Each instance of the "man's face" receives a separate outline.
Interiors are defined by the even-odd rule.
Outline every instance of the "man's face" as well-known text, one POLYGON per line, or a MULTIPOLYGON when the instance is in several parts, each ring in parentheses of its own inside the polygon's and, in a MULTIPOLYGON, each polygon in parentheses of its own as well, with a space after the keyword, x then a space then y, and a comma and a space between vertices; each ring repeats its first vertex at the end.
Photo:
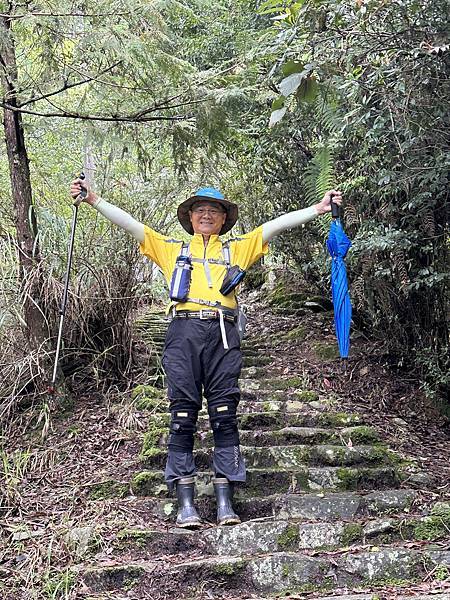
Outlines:
POLYGON ((200 201, 194 203, 189 213, 194 232, 205 235, 218 235, 226 219, 227 214, 224 208, 217 203, 206 201, 200 201))

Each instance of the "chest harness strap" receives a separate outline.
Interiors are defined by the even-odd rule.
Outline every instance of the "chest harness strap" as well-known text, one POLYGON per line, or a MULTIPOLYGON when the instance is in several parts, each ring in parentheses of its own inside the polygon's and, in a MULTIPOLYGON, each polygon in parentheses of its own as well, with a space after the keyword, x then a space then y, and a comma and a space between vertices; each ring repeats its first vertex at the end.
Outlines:
MULTIPOLYGON (((209 288, 213 287, 209 264, 224 265, 229 270, 231 265, 230 256, 230 251, 228 242, 222 243, 222 252, 224 260, 208 258, 194 258, 190 257, 190 243, 183 243, 180 256, 178 260, 182 259, 181 262, 188 263, 203 263, 205 275, 209 288)), ((219 320, 223 345, 225 350, 229 350, 225 327, 224 310, 229 313, 231 312, 235 314, 236 312, 223 305, 218 301, 209 301, 198 298, 194 298, 187 296, 184 302, 190 302, 214 308, 216 308, 219 315, 219 320)), ((172 309, 174 318, 176 314, 176 305, 180 301, 175 301, 172 309)), ((182 269, 178 270, 181 274, 182 269)))

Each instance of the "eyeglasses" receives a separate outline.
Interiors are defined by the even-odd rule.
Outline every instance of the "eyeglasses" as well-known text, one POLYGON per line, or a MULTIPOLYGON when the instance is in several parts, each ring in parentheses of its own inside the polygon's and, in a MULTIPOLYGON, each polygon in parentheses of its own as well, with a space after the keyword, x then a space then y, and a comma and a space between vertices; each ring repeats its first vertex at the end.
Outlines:
POLYGON ((208 214, 212 215, 214 217, 224 214, 226 212, 219 209, 213 208, 208 208, 198 207, 200 208, 195 208, 191 211, 194 213, 201 216, 208 214))

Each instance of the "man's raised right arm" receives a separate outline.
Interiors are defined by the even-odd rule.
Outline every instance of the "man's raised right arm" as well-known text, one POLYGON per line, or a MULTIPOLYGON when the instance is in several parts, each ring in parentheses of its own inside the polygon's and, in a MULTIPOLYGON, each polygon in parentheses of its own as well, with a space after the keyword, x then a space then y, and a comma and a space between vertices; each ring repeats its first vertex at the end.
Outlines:
MULTIPOLYGON (((139 243, 143 243, 145 238, 144 229, 144 225, 135 219, 125 211, 115 206, 103 199, 97 196, 95 193, 88 189, 88 193, 86 197, 83 201, 89 204, 97 210, 101 214, 111 222, 122 228, 133 236, 139 243)), ((70 194, 74 199, 80 194, 82 184, 86 187, 84 182, 80 179, 76 179, 71 183, 70 190, 70 194)))

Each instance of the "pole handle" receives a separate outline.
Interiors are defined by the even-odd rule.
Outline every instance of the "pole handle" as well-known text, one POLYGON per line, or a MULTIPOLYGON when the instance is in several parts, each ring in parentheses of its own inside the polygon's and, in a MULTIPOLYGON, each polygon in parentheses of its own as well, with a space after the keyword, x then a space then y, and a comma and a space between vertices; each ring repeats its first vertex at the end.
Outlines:
MULTIPOLYGON (((87 197, 87 192, 88 194, 87 188, 83 186, 81 186, 81 190, 79 194, 75 199, 73 202, 73 206, 78 207, 79 207, 82 201, 87 197)), ((86 175, 82 171, 79 175, 79 179, 84 180, 86 175)))
POLYGON ((333 198, 334 194, 331 194, 330 201, 331 210, 331 214, 333 219, 340 218, 340 208, 337 204, 333 202, 333 198))

